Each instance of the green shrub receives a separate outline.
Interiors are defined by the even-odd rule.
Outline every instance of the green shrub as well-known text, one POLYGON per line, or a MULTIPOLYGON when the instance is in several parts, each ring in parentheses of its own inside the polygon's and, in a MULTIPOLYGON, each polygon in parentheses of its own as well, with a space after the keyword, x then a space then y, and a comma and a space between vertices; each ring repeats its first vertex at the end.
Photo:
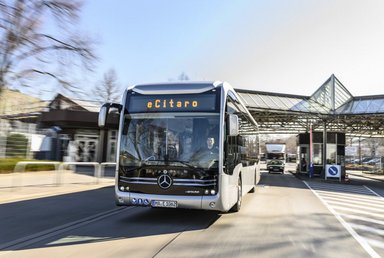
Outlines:
POLYGON ((12 134, 8 136, 6 144, 6 156, 9 157, 25 157, 26 155, 27 150, 28 146, 28 141, 27 137, 22 134, 12 134))

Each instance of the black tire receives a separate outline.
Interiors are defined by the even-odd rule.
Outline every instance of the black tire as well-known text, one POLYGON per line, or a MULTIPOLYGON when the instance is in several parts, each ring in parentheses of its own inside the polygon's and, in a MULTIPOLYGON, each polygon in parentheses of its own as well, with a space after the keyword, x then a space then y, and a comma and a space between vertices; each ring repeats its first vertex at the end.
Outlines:
POLYGON ((242 202, 242 183, 241 178, 240 176, 238 180, 238 184, 237 189, 238 187, 237 196, 238 194, 237 198, 237 202, 236 203, 231 209, 232 212, 238 212, 240 210, 242 202))

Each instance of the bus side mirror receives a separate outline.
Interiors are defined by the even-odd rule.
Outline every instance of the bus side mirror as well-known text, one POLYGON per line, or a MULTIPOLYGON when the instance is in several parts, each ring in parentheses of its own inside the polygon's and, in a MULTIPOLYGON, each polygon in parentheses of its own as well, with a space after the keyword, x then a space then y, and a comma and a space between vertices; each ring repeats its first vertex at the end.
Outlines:
POLYGON ((99 112, 98 121, 98 126, 101 128, 105 127, 109 111, 110 108, 114 108, 118 109, 119 113, 120 111, 121 113, 122 105, 115 103, 106 103, 102 105, 99 112))
POLYGON ((238 116, 236 115, 230 114, 228 117, 228 122, 229 136, 237 136, 239 133, 239 123, 238 116))

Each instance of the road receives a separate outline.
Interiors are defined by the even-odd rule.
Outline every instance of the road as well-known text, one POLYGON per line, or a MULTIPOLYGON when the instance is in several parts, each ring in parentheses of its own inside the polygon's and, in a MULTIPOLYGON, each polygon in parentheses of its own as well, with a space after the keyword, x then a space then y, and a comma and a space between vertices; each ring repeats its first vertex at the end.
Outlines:
POLYGON ((374 190, 361 184, 342 185, 325 183, 320 181, 300 180, 290 173, 280 174, 269 174, 264 171, 256 192, 244 196, 241 212, 224 214, 213 212, 190 210, 156 209, 132 207, 115 207, 113 201, 113 187, 109 186, 71 193, 0 204, 0 257, 90 257, 94 258, 101 257, 384 257, 383 237, 384 227, 384 198, 371 193, 382 189, 382 184, 376 184, 374 190))

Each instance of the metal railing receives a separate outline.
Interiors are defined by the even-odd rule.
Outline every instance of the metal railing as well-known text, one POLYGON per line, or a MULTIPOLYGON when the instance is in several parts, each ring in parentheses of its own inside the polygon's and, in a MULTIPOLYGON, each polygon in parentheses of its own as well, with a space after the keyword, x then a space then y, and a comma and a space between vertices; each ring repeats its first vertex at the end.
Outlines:
MULTIPOLYGON (((104 177, 105 173, 105 167, 110 166, 114 166, 117 164, 113 162, 105 162, 101 163, 95 162, 66 162, 44 161, 21 161, 16 164, 14 169, 14 173, 23 173, 28 165, 36 164, 47 165, 53 165, 55 169, 54 170, 56 177, 55 175, 55 180, 54 185, 58 186, 62 184, 62 174, 66 167, 71 166, 93 166, 94 170, 93 175, 95 179, 95 183, 99 183, 99 179, 104 177)), ((20 185, 20 182, 18 182, 18 185, 20 185)))
POLYGON ((56 172, 59 168, 59 166, 61 162, 47 161, 21 161, 17 163, 14 168, 14 172, 24 172, 27 165, 39 164, 40 165, 54 165, 56 172))

